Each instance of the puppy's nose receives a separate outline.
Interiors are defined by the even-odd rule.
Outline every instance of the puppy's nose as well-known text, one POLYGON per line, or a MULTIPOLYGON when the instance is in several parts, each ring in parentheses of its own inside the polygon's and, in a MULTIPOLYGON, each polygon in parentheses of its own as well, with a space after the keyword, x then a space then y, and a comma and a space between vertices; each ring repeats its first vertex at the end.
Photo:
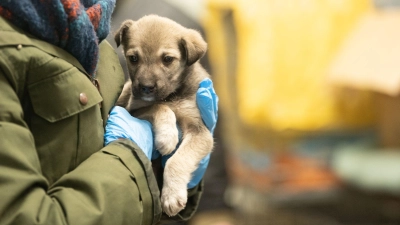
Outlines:
POLYGON ((139 83, 140 90, 142 93, 147 94, 154 93, 156 88, 154 87, 156 86, 147 86, 140 84, 139 83))

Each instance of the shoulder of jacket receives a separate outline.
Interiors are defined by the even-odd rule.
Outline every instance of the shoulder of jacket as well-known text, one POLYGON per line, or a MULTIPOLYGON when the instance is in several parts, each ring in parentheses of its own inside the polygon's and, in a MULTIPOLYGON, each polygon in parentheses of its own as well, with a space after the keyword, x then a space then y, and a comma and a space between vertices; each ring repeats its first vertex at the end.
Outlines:
POLYGON ((0 18, 0 46, 15 45, 21 44, 22 45, 32 45, 32 42, 28 36, 21 30, 10 23, 5 19, 1 17, 0 18))
POLYGON ((59 47, 38 39, 32 35, 20 29, 0 16, 0 47, 9 46, 16 46, 20 45, 25 47, 26 46, 32 46, 37 48, 44 52, 54 56, 62 59, 68 62, 79 69, 80 71, 88 76, 87 72, 83 68, 77 59, 67 52, 59 47))

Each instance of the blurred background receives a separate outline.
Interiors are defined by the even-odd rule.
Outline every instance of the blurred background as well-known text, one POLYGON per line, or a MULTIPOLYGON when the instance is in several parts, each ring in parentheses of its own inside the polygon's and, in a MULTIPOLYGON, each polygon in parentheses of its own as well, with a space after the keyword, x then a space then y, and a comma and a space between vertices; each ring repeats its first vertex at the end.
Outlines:
MULTIPOLYGON (((111 31, 116 30, 125 19, 137 19, 148 14, 156 14, 171 18, 186 27, 200 30, 208 43, 208 52, 201 62, 212 76, 216 91, 220 98, 219 119, 215 137, 216 145, 205 178, 205 191, 197 214, 192 220, 181 224, 199 225, 400 225, 400 0, 174 0, 118 0, 111 31)), ((125 61, 121 54, 121 64, 125 67, 125 61)), ((108 39, 115 46, 112 35, 108 39)))

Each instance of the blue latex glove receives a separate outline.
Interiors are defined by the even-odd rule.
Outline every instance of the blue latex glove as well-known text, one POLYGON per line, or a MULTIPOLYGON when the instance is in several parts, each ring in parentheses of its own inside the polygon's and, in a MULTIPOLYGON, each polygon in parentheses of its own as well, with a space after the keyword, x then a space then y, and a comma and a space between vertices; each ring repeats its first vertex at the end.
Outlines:
POLYGON ((107 145, 111 142, 121 138, 129 139, 137 144, 145 154, 150 161, 153 153, 153 140, 152 127, 151 123, 145 120, 141 120, 131 116, 127 110, 119 106, 115 106, 110 113, 109 117, 107 121, 105 133, 104 137, 105 145, 107 145))
MULTIPOLYGON (((217 122, 218 116, 218 97, 215 92, 212 81, 206 77, 200 84, 197 93, 196 97, 197 105, 200 111, 203 121, 212 134, 213 133, 217 122)), ((203 177, 208 165, 210 157, 210 154, 209 154, 201 160, 198 167, 192 174, 192 178, 187 187, 190 189, 198 185, 203 177)), ((162 157, 162 165, 165 166, 166 161, 174 154, 167 155, 162 157)), ((179 130, 179 136, 181 140, 181 133, 179 130)))

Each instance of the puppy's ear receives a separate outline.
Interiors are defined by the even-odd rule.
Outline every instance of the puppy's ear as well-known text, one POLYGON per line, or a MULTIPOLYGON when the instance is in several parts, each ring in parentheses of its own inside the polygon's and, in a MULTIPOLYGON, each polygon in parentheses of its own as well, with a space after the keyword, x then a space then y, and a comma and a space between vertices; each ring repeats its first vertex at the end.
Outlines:
POLYGON ((197 61, 202 57, 203 57, 207 50, 207 44, 202 37, 199 32, 196 31, 191 29, 188 29, 183 36, 182 40, 181 38, 181 43, 184 57, 186 58, 187 65, 189 66, 196 62, 197 61))
POLYGON ((119 46, 123 40, 127 30, 128 30, 129 26, 130 28, 134 23, 134 21, 132 20, 125 20, 120 27, 115 33, 114 35, 114 39, 117 45, 118 48, 119 46))

